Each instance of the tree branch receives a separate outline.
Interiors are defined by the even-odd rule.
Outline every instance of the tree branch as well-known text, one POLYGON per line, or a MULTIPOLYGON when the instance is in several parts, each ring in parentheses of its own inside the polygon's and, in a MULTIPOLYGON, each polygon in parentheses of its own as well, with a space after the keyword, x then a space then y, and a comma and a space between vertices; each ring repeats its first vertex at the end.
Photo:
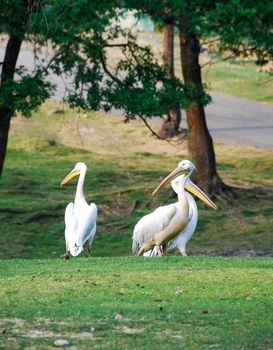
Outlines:
POLYGON ((160 140, 167 142, 169 144, 176 149, 178 148, 173 144, 173 143, 166 139, 161 137, 160 135, 155 132, 146 120, 142 115, 138 114, 138 116, 144 123, 154 136, 160 140))
POLYGON ((224 58, 220 58, 217 60, 216 58, 213 62, 213 58, 212 58, 207 62, 200 66, 202 70, 205 66, 209 65, 210 66, 211 66, 215 64, 216 64, 221 61, 221 62, 229 60, 238 57, 235 54, 233 55, 231 55, 224 58))
POLYGON ((103 56, 101 52, 101 62, 103 69, 108 76, 114 81, 119 84, 124 86, 126 85, 123 81, 118 78, 113 74, 110 71, 107 66, 103 56))
POLYGON ((111 47, 109 48, 116 47, 125 47, 129 46, 129 41, 126 42, 128 43, 123 43, 111 44, 107 43, 103 46, 106 47, 111 47))

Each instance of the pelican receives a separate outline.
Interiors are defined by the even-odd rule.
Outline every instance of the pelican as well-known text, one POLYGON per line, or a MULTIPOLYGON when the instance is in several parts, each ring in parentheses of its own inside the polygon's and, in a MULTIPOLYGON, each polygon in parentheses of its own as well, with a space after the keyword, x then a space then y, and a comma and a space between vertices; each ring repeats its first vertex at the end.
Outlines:
POLYGON ((158 256, 162 255, 162 247, 164 253, 178 250, 184 257, 186 254, 186 244, 191 239, 196 227, 198 216, 197 206, 193 198, 185 189, 194 194, 212 208, 216 209, 217 207, 201 189, 192 182, 189 178, 195 168, 194 164, 188 160, 184 160, 179 163, 177 168, 166 177, 160 184, 153 193, 153 195, 158 192, 160 188, 170 181, 172 186, 178 197, 178 202, 173 204, 159 207, 153 212, 143 217, 135 226, 133 234, 133 242, 132 249, 135 254, 139 251, 138 255, 158 256))
MULTIPOLYGON (((166 249, 167 253, 171 253, 177 251, 183 256, 187 256, 186 249, 186 245, 193 235, 195 231, 197 223, 198 217, 198 211, 196 203, 193 197, 187 191, 186 194, 189 204, 189 214, 188 223, 186 227, 174 238, 168 242, 166 249)), ((211 201, 207 201, 207 197, 203 191, 199 188, 189 179, 188 179, 185 185, 185 189, 193 193, 197 192, 202 193, 205 199, 205 203, 214 209, 217 209, 216 205, 211 201)), ((178 195, 178 187, 182 180, 181 176, 178 176, 177 178, 171 181, 172 188, 178 195)), ((145 256, 157 256, 157 251, 154 249, 142 254, 145 256)))
POLYGON ((87 169, 86 163, 78 162, 72 170, 61 182, 61 186, 67 183, 76 176, 79 176, 74 203, 70 202, 67 206, 65 212, 65 230, 66 252, 63 257, 68 260, 70 251, 72 256, 77 256, 83 251, 83 247, 86 246, 89 257, 91 254, 91 244, 95 235, 96 229, 97 208, 96 204, 92 203, 89 205, 86 200, 83 191, 84 181, 87 169))

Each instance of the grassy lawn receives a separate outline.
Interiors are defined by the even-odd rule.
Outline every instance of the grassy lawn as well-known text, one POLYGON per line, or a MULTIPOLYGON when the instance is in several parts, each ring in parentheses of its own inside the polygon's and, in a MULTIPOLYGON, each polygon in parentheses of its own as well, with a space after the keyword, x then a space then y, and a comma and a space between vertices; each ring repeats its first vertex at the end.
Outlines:
POLYGON ((119 257, 114 258, 80 258, 67 261, 55 260, 0 260, 1 280, 1 298, 0 345, 1 349, 54 349, 54 340, 63 338, 69 341, 71 349, 212 349, 256 349, 267 350, 272 349, 272 272, 272 260, 268 258, 247 258, 171 257, 154 259, 133 257, 119 257))

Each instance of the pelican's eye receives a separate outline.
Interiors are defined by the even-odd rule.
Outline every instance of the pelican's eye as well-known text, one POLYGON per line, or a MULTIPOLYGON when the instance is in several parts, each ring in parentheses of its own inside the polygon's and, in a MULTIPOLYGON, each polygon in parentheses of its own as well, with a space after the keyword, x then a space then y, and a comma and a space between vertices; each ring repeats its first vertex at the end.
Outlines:
POLYGON ((187 166, 187 163, 183 161, 183 163, 182 161, 179 165, 179 167, 184 168, 188 167, 187 166))

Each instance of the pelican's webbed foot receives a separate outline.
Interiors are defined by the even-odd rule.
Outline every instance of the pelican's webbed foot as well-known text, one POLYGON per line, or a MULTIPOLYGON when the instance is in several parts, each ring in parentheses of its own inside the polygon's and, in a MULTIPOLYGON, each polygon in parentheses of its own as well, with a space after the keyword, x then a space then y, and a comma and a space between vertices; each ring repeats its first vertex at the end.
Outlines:
POLYGON ((60 256, 61 259, 66 260, 70 259, 70 256, 68 254, 64 254, 60 256))

